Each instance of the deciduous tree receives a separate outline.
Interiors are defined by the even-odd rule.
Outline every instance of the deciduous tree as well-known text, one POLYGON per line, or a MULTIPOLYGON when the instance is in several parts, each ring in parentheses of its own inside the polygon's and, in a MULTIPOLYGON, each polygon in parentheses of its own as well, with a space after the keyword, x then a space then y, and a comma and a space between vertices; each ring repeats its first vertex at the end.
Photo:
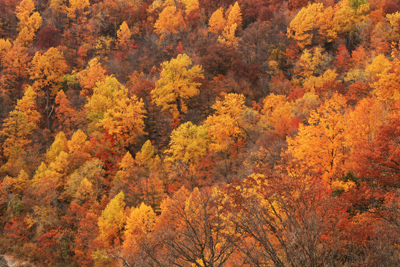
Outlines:
POLYGON ((198 86, 201 84, 195 80, 203 77, 203 70, 198 64, 191 67, 192 63, 191 59, 185 54, 181 54, 167 62, 162 63, 162 69, 159 80, 157 81, 155 89, 151 91, 153 101, 157 106, 162 106, 162 110, 167 110, 172 114, 173 118, 178 118, 187 112, 187 100, 199 94, 198 86))

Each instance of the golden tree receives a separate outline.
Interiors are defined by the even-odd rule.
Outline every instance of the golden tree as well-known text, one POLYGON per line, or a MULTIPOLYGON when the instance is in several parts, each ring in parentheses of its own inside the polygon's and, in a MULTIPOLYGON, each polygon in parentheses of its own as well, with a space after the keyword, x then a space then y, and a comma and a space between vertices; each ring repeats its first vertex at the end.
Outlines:
POLYGON ((167 62, 162 63, 162 69, 160 77, 156 84, 156 88, 151 91, 153 102, 158 106, 162 106, 162 110, 168 110, 174 118, 179 118, 182 114, 187 112, 186 100, 199 94, 198 86, 201 84, 195 80, 203 77, 203 71, 200 65, 195 65, 189 68, 192 64, 191 58, 185 54, 181 54, 167 62))

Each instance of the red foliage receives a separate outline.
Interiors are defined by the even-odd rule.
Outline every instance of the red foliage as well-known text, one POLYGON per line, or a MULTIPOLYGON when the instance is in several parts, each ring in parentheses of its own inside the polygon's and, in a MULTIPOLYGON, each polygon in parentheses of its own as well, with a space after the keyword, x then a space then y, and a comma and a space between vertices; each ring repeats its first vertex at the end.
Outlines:
POLYGON ((50 26, 46 26, 40 30, 37 35, 37 40, 36 45, 40 47, 48 49, 49 48, 58 46, 60 43, 61 31, 55 27, 50 26))
POLYGON ((339 73, 346 71, 350 68, 350 55, 345 45, 341 44, 338 49, 337 54, 335 59, 334 64, 339 73))
POLYGON ((382 126, 373 142, 365 145, 364 150, 360 152, 360 159, 357 170, 360 177, 364 179, 373 186, 382 186, 386 188, 394 187, 398 188, 400 185, 400 144, 399 140, 400 134, 400 118, 394 118, 386 124, 382 126))

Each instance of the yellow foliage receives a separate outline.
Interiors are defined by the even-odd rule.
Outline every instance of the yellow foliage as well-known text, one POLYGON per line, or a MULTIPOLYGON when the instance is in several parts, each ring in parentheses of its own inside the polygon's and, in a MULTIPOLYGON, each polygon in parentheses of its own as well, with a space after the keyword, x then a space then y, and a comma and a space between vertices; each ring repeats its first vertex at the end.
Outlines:
POLYGON ((222 34, 223 35, 218 37, 218 42, 224 44, 226 44, 230 46, 236 46, 236 45, 238 41, 238 37, 235 36, 235 33, 237 28, 237 24, 235 22, 233 25, 229 26, 230 25, 225 26, 224 30, 223 30, 222 34))
POLYGON ((302 117, 308 119, 309 116, 312 110, 313 111, 317 109, 317 108, 320 104, 319 96, 308 92, 304 94, 302 98, 297 99, 294 105, 294 112, 296 117, 302 117))
POLYGON ((291 104, 287 100, 286 96, 280 95, 271 94, 265 98, 263 102, 263 108, 261 112, 263 115, 261 121, 266 124, 267 129, 275 129, 278 123, 283 117, 287 117, 291 119, 293 117, 291 104))
POLYGON ((42 18, 38 12, 32 12, 35 10, 35 6, 33 0, 22 0, 19 6, 16 7, 16 15, 19 20, 19 33, 16 41, 21 43, 24 45, 29 45, 33 40, 35 36, 35 32, 38 30, 42 23, 42 18))
POLYGON ((32 60, 30 68, 28 68, 28 72, 30 75, 30 79, 34 81, 32 87, 35 92, 45 89, 49 89, 51 96, 55 97, 59 90, 59 85, 62 80, 62 77, 68 69, 68 67, 65 61, 62 53, 56 48, 52 47, 43 54, 41 52, 37 52, 32 60))
POLYGON ((48 163, 49 163, 55 160, 57 156, 62 152, 60 151, 64 151, 65 146, 67 142, 67 139, 64 133, 61 130, 56 136, 54 141, 46 153, 46 159, 48 163))
POLYGON ((212 142, 210 145, 210 149, 216 152, 225 151, 230 148, 232 144, 233 144, 241 139, 245 139, 247 136, 246 130, 250 127, 244 117, 247 111, 252 112, 245 105, 245 98, 243 95, 235 94, 228 94, 223 101, 217 101, 212 107, 215 111, 214 115, 208 117, 205 123, 208 127, 208 132, 212 142))
POLYGON ((300 124, 297 137, 287 139, 288 145, 288 152, 292 154, 294 158, 300 160, 305 167, 317 172, 321 172, 323 176, 326 180, 331 179, 334 177, 339 177, 343 174, 341 169, 348 156, 348 149, 346 139, 347 134, 348 122, 343 113, 347 106, 344 97, 336 93, 319 107, 317 111, 312 111, 308 121, 309 125, 300 124))
POLYGON ((76 152, 79 152, 86 151, 86 147, 88 146, 87 136, 82 130, 78 129, 72 136, 70 141, 67 142, 69 150, 70 153, 72 154, 76 152))
POLYGON ((374 76, 382 73, 391 66, 390 62, 382 53, 374 58, 371 64, 367 66, 366 71, 372 76, 374 76))
POLYGON ((113 244, 114 240, 120 238, 126 221, 125 206, 124 200, 125 196, 123 192, 120 192, 108 203, 106 207, 102 212, 98 222, 99 229, 100 233, 97 239, 101 242, 106 246, 110 246, 113 244))
MULTIPOLYGON (((339 33, 344 33, 349 32, 356 23, 360 20, 360 15, 362 14, 357 14, 354 10, 350 5, 348 0, 341 0, 335 7, 335 15, 333 19, 333 23, 335 26, 334 30, 339 33)), ((368 10, 368 7, 364 7, 359 11, 364 11, 368 10)))
POLYGON ((88 98, 88 102, 85 107, 88 109, 88 118, 95 123, 97 123, 103 119, 106 112, 116 106, 118 100, 126 99, 127 95, 127 89, 121 84, 120 84, 116 78, 112 76, 108 76, 103 82, 97 82, 95 88, 94 88, 92 97, 88 98))
POLYGON ((22 99, 18 100, 15 109, 25 113, 28 117, 28 121, 32 123, 36 126, 37 126, 41 117, 40 113, 37 110, 36 101, 37 95, 32 88, 32 87, 29 86, 26 90, 22 99))
POLYGON ((199 4, 198 0, 182 0, 182 1, 185 5, 185 12, 186 14, 190 14, 193 11, 195 11, 199 9, 199 4))
POLYGON ((384 73, 378 74, 379 80, 373 84, 374 92, 378 99, 386 103, 391 104, 396 101, 400 99, 400 61, 396 59, 390 64, 390 67, 385 69, 384 73))
POLYGON ((26 188, 28 187, 30 181, 29 178, 28 174, 22 169, 19 174, 16 178, 14 178, 7 176, 4 179, 2 184, 2 188, 7 191, 13 193, 17 194, 22 197, 26 188))
POLYGON ((12 46, 12 44, 9 39, 0 39, 0 66, 4 65, 3 64, 3 59, 6 53, 11 50, 12 46))
POLYGON ((237 1, 232 8, 229 13, 226 23, 226 27, 227 26, 231 28, 234 24, 236 24, 236 28, 240 29, 242 26, 242 15, 241 10, 237 1))
POLYGON ((80 184, 77 190, 75 195, 75 199, 82 203, 93 199, 94 195, 94 187, 92 183, 86 178, 84 178, 80 184))
POLYGON ((297 41, 299 48, 304 49, 308 45, 312 45, 313 33, 314 29, 318 28, 318 22, 317 20, 323 8, 323 3, 315 3, 301 9, 294 19, 290 23, 290 25, 287 31, 289 39, 290 37, 297 41))
POLYGON ((126 22, 124 21, 121 25, 117 33, 117 46, 119 49, 126 50, 129 48, 130 44, 130 39, 132 35, 132 34, 126 22))
POLYGON ((79 82, 82 87, 81 95, 87 96, 91 96, 93 88, 95 87, 97 82, 104 82, 106 79, 106 70, 102 67, 97 58, 93 58, 93 59, 89 61, 88 66, 87 68, 81 71, 77 74, 77 78, 79 82))
POLYGON ((153 231, 155 225, 156 215, 151 207, 142 202, 140 206, 131 210, 129 217, 127 219, 125 230, 125 236, 130 235, 134 235, 147 234, 153 231))
POLYGON ((76 13, 80 13, 80 14, 84 15, 88 13, 88 11, 83 11, 86 9, 90 6, 89 0, 69 0, 69 7, 66 8, 67 12, 68 18, 72 20, 76 19, 76 13))
POLYGON ((142 147, 140 151, 136 153, 135 160, 135 164, 142 167, 147 167, 150 171, 154 169, 155 170, 159 169, 160 160, 159 156, 155 154, 155 149, 150 140, 147 140, 142 147))
POLYGON ((319 67, 322 62, 325 58, 326 56, 327 55, 323 54, 324 49, 320 47, 316 47, 313 52, 305 48, 297 64, 297 66, 298 70, 296 70, 301 77, 308 77, 314 75, 319 69, 319 67))
POLYGON ((161 36, 161 38, 165 38, 165 35, 169 34, 173 35, 174 34, 179 30, 186 27, 181 11, 177 9, 175 5, 171 6, 166 6, 160 14, 154 26, 155 30, 155 32, 161 36))
POLYGON ((348 136, 349 143, 355 146, 361 145, 365 142, 370 142, 374 140, 379 130, 381 125, 387 121, 389 113, 388 109, 385 104, 375 98, 364 98, 358 102, 353 112, 348 115, 349 119, 348 136))
POLYGON ((391 27, 390 36, 391 39, 395 40, 399 40, 400 34, 400 26, 399 22, 400 18, 400 14, 398 11, 395 13, 386 15, 386 18, 389 23, 391 27))
POLYGON ((192 165, 196 164, 207 154, 208 150, 209 141, 208 139, 207 126, 198 126, 194 125, 190 122, 182 124, 176 129, 172 132, 168 150, 164 151, 168 155, 165 160, 167 162, 173 162, 177 161, 192 165))
POLYGON ((100 120, 97 124, 97 126, 106 129, 108 133, 112 136, 123 146, 129 146, 135 143, 136 139, 141 135, 145 134, 144 130, 145 126, 144 119, 146 116, 143 114, 146 112, 144 108, 144 103, 141 99, 139 100, 135 95, 130 98, 126 97, 122 99, 117 99, 115 105, 104 113, 104 118, 100 120))
POLYGON ((167 62, 161 63, 162 69, 159 80, 157 81, 155 89, 151 91, 152 101, 158 106, 162 106, 162 110, 167 110, 172 114, 174 118, 178 118, 183 113, 187 112, 186 100, 199 94, 198 86, 202 85, 194 79, 203 78, 203 69, 198 65, 194 65, 193 67, 189 68, 192 64, 191 58, 185 54, 181 54, 167 62))
POLYGON ((335 27, 335 20, 334 22, 335 14, 336 10, 331 6, 329 6, 322 12, 318 14, 318 18, 317 18, 319 25, 319 34, 324 37, 327 42, 333 42, 337 40, 338 36, 337 27, 335 27))
POLYGON ((29 137, 32 132, 36 127, 34 123, 29 122, 29 118, 27 114, 19 110, 15 110, 10 112, 8 117, 4 120, 0 134, 2 136, 5 138, 2 145, 3 149, 3 153, 6 157, 10 156, 11 151, 13 148, 17 148, 24 149, 27 145, 31 143, 31 138, 29 137))
POLYGON ((219 34, 224 29, 226 25, 226 21, 224 17, 224 9, 221 7, 214 12, 210 18, 209 23, 209 31, 215 34, 219 34))
POLYGON ((304 78, 303 84, 304 88, 305 88, 310 92, 314 92, 315 88, 320 88, 326 83, 335 81, 338 75, 335 70, 328 69, 328 70, 324 72, 324 74, 318 77, 312 76, 305 79, 304 78))

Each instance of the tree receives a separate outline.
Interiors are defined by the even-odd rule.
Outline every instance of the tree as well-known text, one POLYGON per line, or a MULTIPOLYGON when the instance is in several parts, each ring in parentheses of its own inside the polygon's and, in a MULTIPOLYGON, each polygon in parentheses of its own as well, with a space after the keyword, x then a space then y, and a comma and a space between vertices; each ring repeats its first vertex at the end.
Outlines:
POLYGON ((343 245, 338 227, 347 222, 347 214, 342 210, 347 207, 332 196, 331 190, 322 181, 304 176, 294 176, 282 174, 274 175, 252 174, 239 184, 231 184, 226 191, 228 196, 223 207, 231 212, 228 218, 232 220, 239 232, 243 232, 247 237, 239 246, 245 261, 252 266, 301 266, 340 265, 340 252, 343 245))
POLYGON ((357 167, 356 168, 358 175, 367 181, 368 184, 372 187, 383 187, 379 190, 389 191, 391 187, 398 188, 400 185, 399 181, 400 175, 399 162, 398 158, 399 148, 398 136, 400 136, 399 130, 400 120, 397 118, 393 118, 381 126, 376 134, 376 138, 371 142, 365 144, 362 150, 360 150, 359 156, 359 160, 355 162, 357 167))
POLYGON ((309 125, 300 124, 297 137, 287 139, 288 145, 288 151, 296 159, 301 161, 304 167, 308 168, 316 172, 320 172, 327 183, 333 179, 343 176, 343 166, 348 156, 349 148, 350 144, 347 143, 347 134, 348 122, 343 114, 347 106, 344 97, 336 93, 331 98, 327 100, 315 111, 311 112, 310 117, 308 120, 309 125))
POLYGON ((72 108, 71 103, 68 99, 63 90, 60 90, 57 94, 55 100, 55 117, 54 128, 65 133, 69 136, 70 136, 72 132, 75 128, 76 124, 75 124, 77 119, 76 116, 76 111, 72 108))
POLYGON ((154 25, 155 31, 158 35, 159 34, 161 39, 165 38, 165 36, 170 35, 168 34, 173 35, 182 28, 186 28, 185 22, 183 18, 181 10, 177 9, 175 5, 171 5, 173 6, 166 6, 160 14, 159 17, 154 25))
POLYGON ((50 130, 50 118, 54 110, 53 102, 59 90, 62 77, 68 69, 68 67, 65 61, 62 53, 56 48, 52 47, 43 54, 37 51, 32 61, 30 67, 28 68, 28 72, 33 83, 32 88, 37 93, 39 98, 44 98, 45 114, 46 114, 47 126, 50 130))
POLYGON ((131 41, 130 39, 132 34, 126 22, 124 21, 121 25, 117 33, 117 42, 116 46, 123 51, 127 51, 131 46, 131 41))
POLYGON ((105 114, 108 110, 113 108, 116 104, 118 100, 123 100, 126 96, 127 92, 125 87, 121 84, 119 82, 116 78, 112 76, 108 76, 103 82, 97 82, 95 87, 93 91, 93 95, 90 97, 88 97, 88 103, 85 105, 88 110, 88 118, 95 123, 97 123, 103 119, 105 114))
POLYGON ((71 0, 69 1, 69 5, 70 6, 66 7, 67 15, 69 19, 74 20, 76 19, 78 22, 78 18, 83 16, 87 14, 89 12, 84 10, 90 6, 89 0, 71 0))
POLYGON ((104 115, 104 118, 97 123, 97 126, 104 128, 122 147, 128 147, 134 145, 137 140, 137 138, 145 134, 144 130, 145 126, 144 120, 145 116, 144 114, 145 112, 144 105, 143 101, 138 99, 134 94, 131 98, 126 97, 122 99, 116 101, 115 106, 107 110, 104 115))
POLYGON ((209 20, 209 31, 215 34, 220 34, 225 27, 226 25, 226 21, 224 17, 224 10, 221 6, 221 8, 217 9, 212 15, 209 20))
POLYGON ((99 230, 99 235, 96 240, 100 242, 103 248, 93 253, 93 257, 96 262, 101 262, 105 260, 109 262, 107 254, 111 255, 111 257, 118 257, 117 253, 119 252, 119 248, 121 244, 124 227, 126 222, 125 205, 124 201, 125 195, 121 192, 113 198, 102 212, 98 222, 99 230))
POLYGON ((2 91, 6 92, 10 95, 20 97, 23 91, 23 84, 28 76, 27 68, 28 68, 31 57, 28 53, 27 48, 23 46, 20 42, 14 41, 11 47, 8 44, 8 42, 3 43, 3 48, 1 53, 0 64, 0 68, 1 72, 0 79, 1 83, 0 88, 2 91))
POLYGON ((153 102, 158 106, 162 106, 162 110, 167 110, 172 114, 173 118, 178 118, 187 112, 186 100, 199 94, 198 86, 201 84, 195 80, 203 77, 203 71, 200 65, 195 65, 189 68, 192 64, 191 58, 185 54, 181 54, 167 62, 161 63, 162 69, 159 80, 157 81, 155 89, 151 91, 153 102))
POLYGON ((164 151, 167 155, 164 162, 168 165, 170 180, 180 185, 185 185, 189 188, 193 188, 200 184, 204 181, 197 181, 196 166, 209 152, 210 138, 207 131, 207 125, 197 126, 190 122, 182 124, 172 132, 168 150, 164 151), (190 182, 190 184, 186 183, 190 182))
POLYGON ((293 38, 297 43, 300 48, 303 49, 307 46, 312 44, 313 36, 313 30, 318 27, 318 21, 315 20, 321 12, 323 8, 323 3, 314 3, 316 4, 311 4, 306 7, 302 8, 296 16, 290 23, 287 33, 289 38, 293 38))
POLYGON ((126 88, 118 82, 116 78, 111 76, 106 78, 105 82, 98 82, 94 89, 93 94, 86 105, 88 109, 88 118, 92 120, 94 127, 98 127, 104 129, 119 143, 121 147, 127 147, 133 145, 138 137, 144 134, 144 113, 145 113, 143 101, 138 99, 135 95, 128 97, 126 88))
POLYGON ((262 117, 261 121, 266 124, 267 129, 277 129, 280 122, 284 121, 287 117, 286 121, 291 121, 293 116, 292 112, 292 108, 286 97, 283 95, 279 95, 271 94, 266 98, 264 99, 263 104, 263 108, 261 112, 264 116, 262 117))
POLYGON ((113 244, 117 245, 120 242, 119 239, 120 238, 126 221, 126 217, 124 208, 125 208, 124 198, 125 198, 124 194, 121 192, 116 196, 108 203, 106 207, 102 212, 98 222, 99 230, 99 235, 98 239, 107 247, 112 247, 113 244))
POLYGON ((41 117, 40 113, 37 111, 36 100, 37 95, 32 88, 32 87, 29 86, 25 91, 24 95, 21 100, 17 100, 17 104, 15 108, 17 110, 23 112, 28 116, 28 120, 34 124, 35 126, 39 126, 39 124, 41 117))
POLYGON ((225 44, 231 46, 236 46, 238 39, 235 35, 237 27, 237 25, 235 22, 234 24, 230 26, 226 25, 224 29, 221 36, 218 37, 218 42, 222 44, 225 44))
POLYGON ((239 6, 238 2, 235 2, 229 13, 226 23, 226 26, 232 27, 235 23, 237 28, 237 29, 241 29, 242 25, 242 15, 241 10, 239 6))
POLYGON ((25 149, 27 145, 31 143, 31 135, 34 129, 38 128, 38 123, 40 119, 40 115, 37 111, 35 100, 36 94, 31 87, 28 87, 22 99, 18 100, 15 109, 9 113, 9 115, 4 121, 2 129, 0 133, 5 139, 2 146, 4 155, 8 157, 11 155, 12 150, 17 149, 25 149))
POLYGON ((136 208, 132 208, 129 215, 127 219, 124 235, 123 252, 123 257, 125 262, 128 263, 132 262, 131 266, 138 261, 137 258, 139 258, 143 252, 141 249, 143 239, 145 239, 153 232, 156 220, 156 215, 152 208, 143 203, 142 203, 136 208))
POLYGON ((384 69, 384 73, 378 74, 379 80, 373 84, 374 92, 378 98, 378 100, 384 101, 385 103, 392 104, 396 101, 400 99, 400 80, 399 76, 400 72, 400 61, 396 59, 390 64, 390 67, 384 69))
POLYGON ((223 198, 223 194, 217 188, 199 191, 196 187, 191 193, 183 187, 175 193, 173 197, 167 199, 163 202, 161 215, 157 220, 153 235, 156 240, 160 240, 160 244, 165 248, 164 255, 156 253, 153 257, 169 266, 174 265, 184 266, 188 265, 209 267, 214 266, 225 266, 230 257, 242 240, 242 235, 234 225, 227 220, 227 215, 221 202, 223 198))
POLYGON ((32 43, 35 36, 35 32, 40 28, 42 22, 42 18, 38 12, 33 12, 35 9, 35 5, 33 0, 23 0, 20 4, 16 9, 16 15, 19 20, 19 33, 17 38, 17 42, 21 42, 23 45, 27 46, 32 43))
POLYGON ((59 155, 64 150, 67 143, 67 139, 64 133, 65 132, 60 131, 56 136, 55 139, 49 149, 47 150, 46 155, 46 159, 47 163, 50 163, 54 161, 59 155))
POLYGON ((252 112, 245 107, 245 98, 243 95, 233 94, 227 94, 223 101, 218 101, 212 106, 215 111, 215 114, 208 117, 204 124, 209 125, 207 129, 212 141, 210 148, 212 151, 219 152, 227 152, 237 142, 242 139, 246 139, 250 128, 245 119, 245 115, 247 111, 252 112))
POLYGON ((93 58, 93 59, 89 61, 87 68, 77 73, 77 78, 79 82, 82 87, 80 94, 84 96, 89 97, 92 95, 93 88, 95 87, 97 82, 104 82, 106 79, 106 71, 101 65, 101 63, 99 63, 97 58, 93 58))

